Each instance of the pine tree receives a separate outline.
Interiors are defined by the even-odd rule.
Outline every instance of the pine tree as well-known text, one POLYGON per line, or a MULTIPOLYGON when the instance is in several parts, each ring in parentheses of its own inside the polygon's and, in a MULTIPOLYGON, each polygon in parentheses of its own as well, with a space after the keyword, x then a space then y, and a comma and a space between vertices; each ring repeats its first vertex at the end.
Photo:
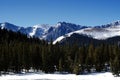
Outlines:
POLYGON ((73 68, 74 66, 73 70, 73 73, 77 75, 78 75, 80 71, 80 67, 78 63, 77 63, 75 64, 74 64, 73 68))
POLYGON ((78 60, 80 67, 80 73, 82 74, 84 71, 86 67, 85 65, 86 63, 85 64, 86 60, 86 56, 87 56, 86 52, 85 47, 81 47, 79 48, 79 52, 78 56, 79 54, 78 60))
POLYGON ((63 68, 62 59, 59 59, 59 66, 58 64, 59 67, 58 69, 61 73, 63 70, 63 68))
POLYGON ((120 76, 120 71, 119 66, 120 68, 120 63, 118 57, 116 57, 115 60, 114 59, 112 66, 113 64, 112 70, 113 74, 117 76, 120 76))
POLYGON ((93 59, 94 48, 92 44, 88 47, 88 52, 86 60, 86 63, 88 72, 90 72, 90 70, 93 66, 94 57, 93 59))

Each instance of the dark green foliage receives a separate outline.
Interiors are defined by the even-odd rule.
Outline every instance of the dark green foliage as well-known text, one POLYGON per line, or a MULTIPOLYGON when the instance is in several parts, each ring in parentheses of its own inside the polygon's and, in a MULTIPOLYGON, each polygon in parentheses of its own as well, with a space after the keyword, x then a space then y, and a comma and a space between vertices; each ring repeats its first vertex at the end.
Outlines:
MULTIPOLYGON (((77 38, 73 38, 75 42, 70 42, 73 44, 66 43, 65 45, 61 45, 58 43, 55 45, 52 44, 52 38, 51 41, 49 44, 45 41, 43 40, 39 40, 39 39, 34 37, 29 39, 27 35, 24 35, 19 32, 16 33, 11 31, 3 30, 0 29, 0 72, 2 71, 7 72, 11 71, 16 73, 20 72, 24 69, 27 71, 32 68, 36 71, 41 70, 47 73, 51 73, 57 71, 61 72, 66 72, 78 74, 83 74, 86 72, 84 71, 91 72, 92 72, 92 68, 93 69, 98 72, 110 70, 106 67, 111 67, 111 70, 113 74, 119 76, 120 72, 120 48, 117 43, 117 42, 114 37, 112 43, 112 38, 111 38, 106 41, 97 41, 91 38, 90 37, 90 42, 87 37, 84 37, 80 36, 81 40, 77 40, 77 38), (82 43, 82 39, 87 39, 84 41, 83 42, 85 43, 82 43), (80 41, 79 42, 79 43, 76 42, 80 41), (107 64, 108 66, 105 65, 107 64)), ((116 39, 119 40, 119 38, 116 39)))
POLYGON ((120 76, 120 48, 116 46, 113 46, 113 55, 112 56, 114 57, 111 57, 111 69, 114 75, 119 76, 120 76))

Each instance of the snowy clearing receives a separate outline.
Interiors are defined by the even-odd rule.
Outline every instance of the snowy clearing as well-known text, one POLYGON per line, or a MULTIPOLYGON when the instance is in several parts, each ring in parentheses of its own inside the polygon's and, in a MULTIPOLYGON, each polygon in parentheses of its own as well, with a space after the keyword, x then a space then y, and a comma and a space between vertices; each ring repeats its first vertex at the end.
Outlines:
POLYGON ((113 73, 107 72, 103 73, 94 73, 85 75, 81 75, 69 74, 51 74, 37 73, 29 73, 23 74, 9 75, 4 75, 0 76, 0 80, 37 80, 35 79, 44 80, 120 80, 120 77, 115 77, 111 74, 113 73))

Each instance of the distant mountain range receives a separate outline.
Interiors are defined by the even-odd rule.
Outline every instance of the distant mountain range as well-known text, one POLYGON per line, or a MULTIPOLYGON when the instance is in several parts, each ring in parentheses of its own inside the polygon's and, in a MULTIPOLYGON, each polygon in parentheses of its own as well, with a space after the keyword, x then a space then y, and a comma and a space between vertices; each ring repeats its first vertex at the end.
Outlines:
POLYGON ((113 22, 109 24, 98 26, 83 26, 70 23, 63 22, 59 22, 55 25, 50 26, 50 25, 47 24, 37 25, 29 27, 23 27, 17 26, 13 24, 7 22, 3 23, 0 23, 0 28, 2 29, 6 28, 5 29, 14 31, 15 32, 19 31, 20 32, 24 34, 28 35, 28 37, 39 37, 37 38, 44 39, 50 41, 51 39, 55 42, 52 43, 56 44, 54 43, 59 42, 66 38, 71 37, 71 35, 76 34, 84 35, 95 39, 102 40, 100 39, 105 39, 117 36, 120 36, 120 21, 115 21, 117 22, 113 22))

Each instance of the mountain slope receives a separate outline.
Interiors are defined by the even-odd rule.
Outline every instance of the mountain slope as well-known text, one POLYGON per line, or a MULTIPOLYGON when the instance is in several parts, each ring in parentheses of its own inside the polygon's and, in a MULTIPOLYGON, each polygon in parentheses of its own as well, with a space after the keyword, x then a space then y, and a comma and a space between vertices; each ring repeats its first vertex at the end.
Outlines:
POLYGON ((53 43, 56 44, 54 43, 59 42, 68 37, 72 37, 70 36, 74 34, 87 35, 89 37, 91 37, 95 39, 101 40, 106 39, 111 37, 120 36, 120 21, 116 21, 118 22, 114 22, 106 25, 91 27, 92 28, 87 28, 80 30, 75 31, 67 34, 63 36, 58 37, 53 43))
POLYGON ((0 23, 0 25, 1 29, 7 28, 5 29, 10 30, 11 30, 15 32, 17 32, 18 31, 20 27, 10 23, 6 22, 4 23, 0 23))

